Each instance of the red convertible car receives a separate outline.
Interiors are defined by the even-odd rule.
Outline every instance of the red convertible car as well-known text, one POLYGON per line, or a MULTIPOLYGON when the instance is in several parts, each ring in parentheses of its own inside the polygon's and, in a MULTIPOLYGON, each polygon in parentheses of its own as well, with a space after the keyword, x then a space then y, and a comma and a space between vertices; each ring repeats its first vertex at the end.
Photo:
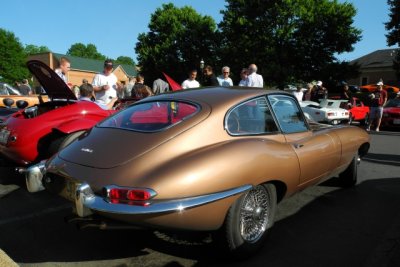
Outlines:
POLYGON ((0 155, 12 161, 20 166, 26 166, 48 158, 71 141, 103 119, 115 112, 111 110, 104 110, 94 103, 86 101, 78 101, 73 93, 59 76, 45 64, 39 61, 33 60, 26 63, 32 74, 36 77, 46 92, 50 100, 18 111, 7 117, 0 125, 0 155))
POLYGON ((349 117, 349 121, 350 125, 353 121, 359 121, 361 126, 362 125, 366 125, 368 122, 369 118, 370 108, 364 104, 361 100, 355 97, 353 97, 347 104, 342 107, 348 110, 349 110, 350 115, 349 117))
POLYGON ((212 87, 200 89, 185 90, 155 96, 139 101, 96 125, 47 161, 30 167, 27 172, 26 180, 29 191, 34 192, 44 188, 70 200, 78 217, 72 218, 73 221, 83 223, 84 227, 113 228, 144 227, 196 231, 212 231, 216 241, 236 256, 245 257, 258 250, 267 236, 268 229, 272 227, 277 203, 299 191, 334 176, 346 187, 356 184, 359 159, 369 150, 369 135, 365 130, 358 127, 346 125, 333 126, 307 122, 297 100, 293 95, 280 91, 266 91, 262 89, 212 87))

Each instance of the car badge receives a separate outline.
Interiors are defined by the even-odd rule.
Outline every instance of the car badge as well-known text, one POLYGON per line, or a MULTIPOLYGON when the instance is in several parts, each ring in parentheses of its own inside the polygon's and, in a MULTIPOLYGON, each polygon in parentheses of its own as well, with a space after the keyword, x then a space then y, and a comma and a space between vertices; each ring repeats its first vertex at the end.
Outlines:
POLYGON ((88 148, 81 148, 81 151, 89 153, 93 153, 93 150, 88 148))

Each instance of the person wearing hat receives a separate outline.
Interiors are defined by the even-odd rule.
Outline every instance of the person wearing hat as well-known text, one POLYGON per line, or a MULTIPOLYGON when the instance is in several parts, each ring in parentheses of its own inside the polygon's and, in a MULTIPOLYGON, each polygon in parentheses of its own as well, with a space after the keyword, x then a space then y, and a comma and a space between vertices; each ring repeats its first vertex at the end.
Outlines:
POLYGON ((120 84, 118 82, 117 78, 112 71, 113 71, 113 62, 110 58, 104 61, 104 67, 103 72, 96 74, 93 79, 92 84, 95 95, 96 100, 103 103, 107 105, 109 103, 115 98, 117 97, 117 92, 120 88, 120 84))
POLYGON ((372 123, 376 122, 375 125, 376 126, 375 131, 379 132, 379 128, 381 123, 381 121, 383 114, 383 107, 385 104, 387 100, 387 93, 383 88, 383 83, 384 82, 380 81, 377 84, 377 88, 371 95, 371 101, 370 110, 369 123, 367 127, 367 131, 369 131, 372 124, 372 123))
POLYGON ((326 88, 321 85, 323 85, 322 81, 318 81, 315 86, 315 87, 312 92, 311 99, 311 101, 318 102, 323 99, 326 99, 328 94, 328 92, 326 88))

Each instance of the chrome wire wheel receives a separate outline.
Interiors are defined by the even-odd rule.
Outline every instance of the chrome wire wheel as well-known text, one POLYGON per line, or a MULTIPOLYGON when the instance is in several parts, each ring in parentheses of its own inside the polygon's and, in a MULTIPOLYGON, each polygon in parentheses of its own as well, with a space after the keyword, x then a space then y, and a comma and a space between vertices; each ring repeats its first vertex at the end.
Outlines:
POLYGON ((275 186, 271 183, 268 183, 260 185, 254 186, 251 190, 239 197, 232 205, 227 213, 223 227, 213 235, 218 243, 224 246, 227 250, 234 258, 243 259, 253 254, 261 248, 266 238, 268 233, 274 222, 274 217, 277 204, 277 192, 275 186))
POLYGON ((248 242, 251 243, 257 242, 263 235, 266 230, 271 223, 269 220, 270 216, 270 212, 272 211, 271 204, 271 200, 267 191, 264 186, 260 185, 254 188, 247 193, 242 203, 240 211, 240 233, 243 239, 248 242))

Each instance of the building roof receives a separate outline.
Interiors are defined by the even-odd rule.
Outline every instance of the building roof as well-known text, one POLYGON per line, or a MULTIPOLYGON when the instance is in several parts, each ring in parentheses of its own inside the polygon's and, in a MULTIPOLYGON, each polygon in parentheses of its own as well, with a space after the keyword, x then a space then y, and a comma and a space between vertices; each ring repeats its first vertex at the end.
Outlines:
MULTIPOLYGON (((102 60, 98 60, 79 57, 67 55, 56 53, 52 53, 58 60, 62 57, 67 57, 71 62, 71 69, 80 70, 91 72, 96 72, 94 73, 102 72, 104 67, 104 61, 102 60)), ((124 64, 116 64, 115 63, 114 68, 115 69, 119 66, 123 67, 122 68, 128 76, 137 76, 137 72, 135 68, 135 66, 124 64)))
POLYGON ((393 49, 389 49, 377 50, 369 54, 365 55, 350 62, 351 64, 355 64, 356 63, 360 65, 360 68, 374 68, 391 67, 393 66, 393 62, 395 58, 396 54, 396 51, 400 50, 399 49, 399 48, 391 48, 393 49))

